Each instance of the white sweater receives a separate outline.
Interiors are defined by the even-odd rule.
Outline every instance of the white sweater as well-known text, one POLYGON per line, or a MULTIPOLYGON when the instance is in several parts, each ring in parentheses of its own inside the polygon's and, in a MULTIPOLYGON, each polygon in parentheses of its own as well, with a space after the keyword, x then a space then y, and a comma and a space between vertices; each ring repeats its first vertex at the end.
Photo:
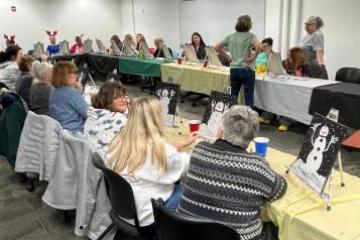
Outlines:
POLYGON ((156 167, 151 164, 152 160, 150 155, 148 154, 145 164, 135 172, 134 176, 129 176, 126 169, 121 174, 130 184, 133 190, 137 211, 138 218, 140 226, 146 226, 152 224, 154 220, 151 202, 151 198, 157 199, 162 198, 165 202, 171 195, 174 188, 174 183, 178 181, 187 171, 189 164, 189 155, 186 153, 179 153, 174 146, 165 143, 165 147, 167 162, 166 172, 160 174, 156 167))

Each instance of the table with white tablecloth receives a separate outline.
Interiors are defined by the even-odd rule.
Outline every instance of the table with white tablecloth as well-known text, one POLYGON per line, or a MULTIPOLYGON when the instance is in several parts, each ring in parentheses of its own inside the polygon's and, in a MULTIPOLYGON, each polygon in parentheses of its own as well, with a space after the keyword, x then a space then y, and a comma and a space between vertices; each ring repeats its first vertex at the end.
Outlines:
MULTIPOLYGON (((287 117, 305 124, 309 124, 311 120, 312 116, 308 113, 312 92, 315 87, 336 84, 336 81, 308 78, 285 76, 278 76, 272 77, 266 76, 265 78, 257 76, 255 84, 254 102, 254 106, 260 109, 282 116, 287 117)), ((180 65, 173 63, 161 65, 161 71, 162 81, 174 83, 181 85, 181 89, 183 90, 206 94, 209 94, 213 91, 226 92, 230 83, 230 69, 225 67, 224 68, 214 67, 205 68, 201 65, 180 65)))
POLYGON ((263 80, 257 79, 255 85, 254 103, 255 107, 276 114, 280 116, 284 116, 305 124, 310 124, 312 117, 308 112, 313 89, 316 87, 335 84, 339 82, 328 80, 283 76, 278 76, 276 77, 267 77, 263 80))

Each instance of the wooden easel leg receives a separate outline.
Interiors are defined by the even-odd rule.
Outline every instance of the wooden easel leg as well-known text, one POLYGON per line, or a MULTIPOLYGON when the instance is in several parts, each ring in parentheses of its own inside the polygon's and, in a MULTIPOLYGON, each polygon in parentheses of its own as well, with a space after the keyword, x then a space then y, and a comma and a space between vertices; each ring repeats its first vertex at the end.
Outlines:
POLYGON ((331 207, 332 191, 332 185, 333 179, 334 169, 332 169, 332 170, 329 181, 329 188, 328 195, 327 204, 327 208, 325 208, 329 211, 330 211, 332 206, 331 207))
POLYGON ((338 162, 340 174, 341 180, 341 187, 345 187, 343 172, 342 163, 341 153, 339 150, 338 157, 338 162))

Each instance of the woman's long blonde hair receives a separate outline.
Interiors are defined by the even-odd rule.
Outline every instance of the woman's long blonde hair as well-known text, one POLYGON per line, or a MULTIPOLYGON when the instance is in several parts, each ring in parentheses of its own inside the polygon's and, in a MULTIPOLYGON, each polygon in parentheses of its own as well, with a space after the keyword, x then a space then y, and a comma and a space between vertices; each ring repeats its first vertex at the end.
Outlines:
POLYGON ((152 164, 162 172, 166 171, 166 157, 165 152, 162 116, 161 106, 159 100, 152 98, 143 98, 136 101, 131 107, 128 114, 128 121, 124 128, 115 136, 110 145, 108 153, 109 159, 109 167, 116 172, 120 173, 127 168, 127 172, 132 175, 139 168, 145 163, 149 151, 151 151, 152 159, 152 164))

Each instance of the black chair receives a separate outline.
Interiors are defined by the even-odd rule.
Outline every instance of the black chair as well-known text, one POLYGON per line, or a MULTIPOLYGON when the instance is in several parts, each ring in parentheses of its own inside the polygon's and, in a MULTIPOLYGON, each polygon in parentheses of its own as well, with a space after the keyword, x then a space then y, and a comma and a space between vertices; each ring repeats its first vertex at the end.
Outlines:
POLYGON ((170 210, 164 207, 162 199, 156 200, 152 199, 153 209, 155 219, 155 223, 157 234, 157 240, 191 240, 195 239, 218 240, 239 240, 239 234, 233 229, 225 225, 219 223, 207 221, 200 219, 191 218, 170 210))
POLYGON ((111 170, 105 166, 101 157, 99 154, 95 153, 92 159, 92 162, 94 166, 102 171, 104 178, 108 196, 110 200, 111 210, 109 214, 112 221, 112 223, 101 235, 98 239, 100 240, 114 227, 116 227, 117 231, 114 239, 125 239, 148 240, 152 239, 155 234, 155 230, 152 230, 152 226, 140 227, 139 224, 134 198, 132 189, 129 183, 125 179, 115 172, 111 170), (122 219, 126 219, 135 223, 135 225, 130 224, 122 219))
POLYGON ((360 84, 360 70, 359 68, 343 67, 345 68, 340 68, 336 73, 336 77, 335 79, 339 81, 351 83, 356 83, 360 84))

